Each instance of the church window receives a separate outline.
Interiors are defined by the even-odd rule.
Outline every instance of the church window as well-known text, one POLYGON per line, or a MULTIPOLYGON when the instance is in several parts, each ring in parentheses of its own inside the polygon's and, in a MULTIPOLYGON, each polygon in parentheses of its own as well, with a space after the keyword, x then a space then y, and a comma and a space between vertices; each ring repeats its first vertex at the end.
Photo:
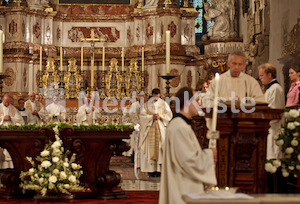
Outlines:
POLYGON ((195 22, 195 31, 196 35, 201 35, 208 33, 212 27, 214 23, 213 21, 206 21, 204 18, 204 7, 203 3, 204 1, 209 3, 211 4, 209 0, 194 0, 193 3, 193 5, 197 12, 199 12, 199 15, 196 17, 195 22))

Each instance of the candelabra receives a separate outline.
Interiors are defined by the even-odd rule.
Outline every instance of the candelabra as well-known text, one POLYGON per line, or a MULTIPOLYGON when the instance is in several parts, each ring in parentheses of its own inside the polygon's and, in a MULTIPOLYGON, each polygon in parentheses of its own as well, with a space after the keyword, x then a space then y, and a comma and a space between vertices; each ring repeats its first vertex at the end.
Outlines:
POLYGON ((170 97, 170 88, 172 87, 169 86, 171 82, 169 81, 172 79, 175 77, 177 77, 169 74, 165 75, 160 77, 166 80, 166 88, 165 86, 166 90, 166 97, 170 97))
POLYGON ((102 100, 106 98, 105 89, 105 76, 106 74, 104 70, 102 71, 101 72, 101 88, 100 93, 101 91, 100 95, 100 99, 102 99, 102 100))

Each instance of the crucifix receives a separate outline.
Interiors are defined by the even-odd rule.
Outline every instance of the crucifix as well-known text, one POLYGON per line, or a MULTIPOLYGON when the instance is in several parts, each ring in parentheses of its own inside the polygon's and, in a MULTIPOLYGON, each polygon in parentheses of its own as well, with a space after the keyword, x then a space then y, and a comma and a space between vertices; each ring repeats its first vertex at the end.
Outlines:
POLYGON ((95 38, 94 29, 91 29, 91 38, 80 38, 80 41, 83 42, 91 42, 91 54, 92 52, 91 61, 91 89, 94 89, 94 48, 95 42, 104 42, 107 40, 104 38, 95 38))

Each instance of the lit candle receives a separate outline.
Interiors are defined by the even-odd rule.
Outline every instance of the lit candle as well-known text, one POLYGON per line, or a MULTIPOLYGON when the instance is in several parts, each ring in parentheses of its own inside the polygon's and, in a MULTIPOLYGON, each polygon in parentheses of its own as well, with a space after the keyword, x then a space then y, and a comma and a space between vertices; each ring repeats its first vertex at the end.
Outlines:
POLYGON ((94 53, 92 54, 91 67, 91 88, 94 88, 94 53))
POLYGON ((102 69, 104 72, 105 66, 105 48, 103 45, 102 58, 102 69))
POLYGON ((62 47, 60 47, 60 70, 63 71, 63 54, 62 47))
POLYGON ((0 30, 0 73, 4 72, 3 71, 3 32, 4 31, 0 30))
POLYGON ((144 47, 142 47, 142 71, 144 71, 144 47))
POLYGON ((83 47, 81 47, 81 71, 83 71, 83 47))
POLYGON ((219 81, 219 73, 216 73, 215 78, 215 86, 214 101, 213 111, 212 124, 212 130, 210 131, 216 131, 217 122, 217 118, 218 104, 218 97, 219 81))
POLYGON ((170 30, 166 31, 166 71, 168 75, 170 72, 170 31, 168 31, 170 30))
POLYGON ((124 71, 124 48, 122 48, 122 71, 124 71))
POLYGON ((42 71, 42 47, 40 45, 40 71, 42 71))

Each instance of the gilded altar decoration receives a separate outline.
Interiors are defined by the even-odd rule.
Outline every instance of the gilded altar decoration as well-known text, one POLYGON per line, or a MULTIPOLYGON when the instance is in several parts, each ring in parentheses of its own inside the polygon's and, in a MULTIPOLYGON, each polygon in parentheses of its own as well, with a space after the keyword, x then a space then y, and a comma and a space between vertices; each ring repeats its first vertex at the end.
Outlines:
POLYGON ((119 100, 121 97, 121 88, 122 77, 121 73, 118 69, 118 62, 116 58, 112 58, 110 61, 110 67, 109 65, 110 70, 107 73, 105 77, 105 83, 106 93, 107 97, 113 97, 119 100))
POLYGON ((63 79, 65 84, 64 83, 65 93, 65 98, 68 99, 73 99, 78 97, 78 94, 81 88, 81 84, 83 80, 81 75, 77 68, 76 62, 77 62, 75 58, 71 58, 69 61, 68 70, 65 74, 63 79))
POLYGON ((42 75, 42 87, 44 91, 43 91, 45 98, 51 98, 54 94, 58 94, 59 85, 60 81, 60 78, 55 67, 55 62, 53 58, 48 58, 46 62, 46 70, 42 75))
POLYGON ((138 67, 137 62, 138 64, 137 60, 133 59, 131 59, 130 62, 129 71, 126 75, 125 77, 126 89, 126 93, 127 97, 131 97, 132 96, 132 92, 135 91, 138 93, 142 90, 142 79, 140 71, 138 71, 138 67))

